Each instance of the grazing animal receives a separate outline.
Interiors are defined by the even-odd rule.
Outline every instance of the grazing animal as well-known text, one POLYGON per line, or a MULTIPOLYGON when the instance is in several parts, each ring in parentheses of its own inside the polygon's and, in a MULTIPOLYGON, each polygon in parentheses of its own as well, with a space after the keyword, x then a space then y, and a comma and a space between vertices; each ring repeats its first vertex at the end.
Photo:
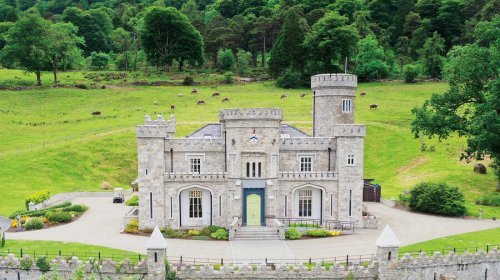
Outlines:
POLYGON ((301 96, 299 97, 303 98, 307 95, 304 93, 303 93, 299 95, 301 96))
POLYGON ((361 92, 360 95, 362 97, 366 96, 368 94, 365 92, 361 92))
POLYGON ((198 100, 197 103, 197 105, 204 105, 205 104, 205 100, 198 100))
POLYGON ((229 98, 227 97, 226 97, 222 99, 222 102, 229 102, 229 98))
POLYGON ((170 107, 172 111, 175 111, 176 107, 175 105, 171 105, 170 107))
POLYGON ((198 92, 196 88, 194 89, 193 89, 191 93, 193 94, 197 94, 198 92))
POLYGON ((212 97, 215 97, 220 96, 220 93, 218 92, 214 92, 212 95, 212 97))
POLYGON ((288 95, 286 94, 282 94, 280 98, 282 99, 287 98, 288 95))
POLYGON ((370 104, 370 109, 377 109, 378 107, 378 105, 376 104, 370 104))
POLYGON ((91 115, 96 116, 100 116, 101 114, 101 112, 99 111, 94 111, 96 112, 92 112, 91 115))

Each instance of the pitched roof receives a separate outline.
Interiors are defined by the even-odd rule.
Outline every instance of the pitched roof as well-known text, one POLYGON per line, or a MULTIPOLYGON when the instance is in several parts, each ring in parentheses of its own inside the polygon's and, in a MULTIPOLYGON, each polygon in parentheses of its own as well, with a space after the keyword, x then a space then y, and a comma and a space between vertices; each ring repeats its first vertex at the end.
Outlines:
POLYGON ((397 238, 394 233, 389 226, 390 225, 386 225, 383 231, 378 238, 376 242, 377 246, 380 247, 397 247, 400 245, 400 241, 397 238))
POLYGON ((167 244, 164 237, 157 226, 156 226, 151 235, 147 243, 146 249, 165 249, 167 248, 167 244))
MULTIPOLYGON (((208 124, 187 136, 187 138, 200 138, 211 137, 218 138, 222 136, 221 129, 221 124, 208 124)), ((310 137, 306 133, 290 125, 286 124, 282 124, 280 129, 280 133, 288 135, 293 138, 310 137)))

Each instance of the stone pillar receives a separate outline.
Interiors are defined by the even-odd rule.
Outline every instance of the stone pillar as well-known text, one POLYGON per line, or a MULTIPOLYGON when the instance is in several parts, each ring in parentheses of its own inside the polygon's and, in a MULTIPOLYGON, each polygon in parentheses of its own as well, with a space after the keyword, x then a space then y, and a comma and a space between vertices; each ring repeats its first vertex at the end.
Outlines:
POLYGON ((147 243, 147 255, 148 279, 164 279, 166 271, 165 267, 165 263, 167 259, 166 251, 167 247, 167 244, 164 237, 157 226, 156 226, 150 238, 147 243))
POLYGON ((379 263, 385 263, 390 262, 397 261, 400 242, 399 241, 389 226, 390 225, 386 225, 383 231, 376 241, 377 247, 377 259, 379 263))

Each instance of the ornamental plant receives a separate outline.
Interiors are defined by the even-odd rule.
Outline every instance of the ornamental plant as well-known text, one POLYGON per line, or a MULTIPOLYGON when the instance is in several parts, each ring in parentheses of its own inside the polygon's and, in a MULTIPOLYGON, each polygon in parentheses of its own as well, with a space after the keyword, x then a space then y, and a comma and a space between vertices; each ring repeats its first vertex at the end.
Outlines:
POLYGON ((330 232, 328 230, 324 229, 312 229, 314 230, 309 230, 304 234, 310 237, 325 237, 330 236, 330 232))
POLYGON ((292 228, 287 229, 285 232, 285 238, 288 239, 294 240, 299 239, 302 237, 302 233, 300 233, 297 229, 292 227, 292 228))
POLYGON ((443 183, 431 183, 427 182, 425 183, 420 183, 410 191, 409 206, 411 210, 420 212, 450 216, 461 216, 465 215, 465 203, 464 196, 457 187, 453 187, 443 183))
POLYGON ((47 219, 47 220, 53 223, 66 223, 71 221, 72 220, 72 216, 71 213, 65 212, 49 212, 45 215, 47 219))
POLYGON ((24 226, 26 230, 34 230, 41 229, 45 226, 44 225, 40 218, 30 218, 25 224, 24 226))
POLYGON ((130 233, 138 233, 139 231, 139 223, 137 219, 134 219, 130 221, 125 228, 125 232, 130 233))
POLYGON ((40 257, 39 256, 36 262, 36 266, 38 267, 40 271, 44 273, 50 271, 51 265, 50 267, 50 262, 45 255, 40 257))
POLYGON ((210 235, 212 238, 220 240, 228 240, 229 236, 229 234, 227 230, 223 229, 218 229, 218 230, 210 235))
POLYGON ((29 210, 28 204, 31 202, 35 203, 33 204, 38 204, 49 199, 50 197, 50 191, 46 190, 41 190, 26 197, 25 202, 26 209, 29 210))

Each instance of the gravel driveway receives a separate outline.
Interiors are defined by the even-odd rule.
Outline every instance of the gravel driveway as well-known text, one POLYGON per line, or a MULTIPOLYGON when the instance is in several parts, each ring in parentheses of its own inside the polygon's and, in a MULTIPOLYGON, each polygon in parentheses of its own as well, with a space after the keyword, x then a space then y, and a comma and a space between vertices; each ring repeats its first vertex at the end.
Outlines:
MULTIPOLYGON (((265 251, 274 256, 279 251, 279 258, 315 258, 346 255, 371 254, 376 252, 375 241, 385 225, 389 224, 401 242, 402 246, 418 242, 450 235, 498 227, 498 221, 439 217, 408 212, 388 207, 378 203, 369 203, 368 207, 370 212, 377 216, 381 222, 381 228, 377 230, 359 230, 353 235, 333 238, 292 241, 251 242, 235 241, 228 242, 214 241, 204 241, 173 239, 167 239, 168 247, 167 251, 169 256, 178 256, 202 258, 240 258, 240 257, 260 259, 265 251)), ((38 231, 14 233, 9 233, 7 237, 11 239, 28 240, 44 240, 78 242, 122 249, 141 253, 145 253, 145 246, 148 238, 144 236, 136 236, 119 233, 122 227, 123 215, 131 208, 121 204, 112 204, 111 198, 78 198, 73 203, 81 203, 89 206, 89 210, 76 221, 69 224, 38 231)))

